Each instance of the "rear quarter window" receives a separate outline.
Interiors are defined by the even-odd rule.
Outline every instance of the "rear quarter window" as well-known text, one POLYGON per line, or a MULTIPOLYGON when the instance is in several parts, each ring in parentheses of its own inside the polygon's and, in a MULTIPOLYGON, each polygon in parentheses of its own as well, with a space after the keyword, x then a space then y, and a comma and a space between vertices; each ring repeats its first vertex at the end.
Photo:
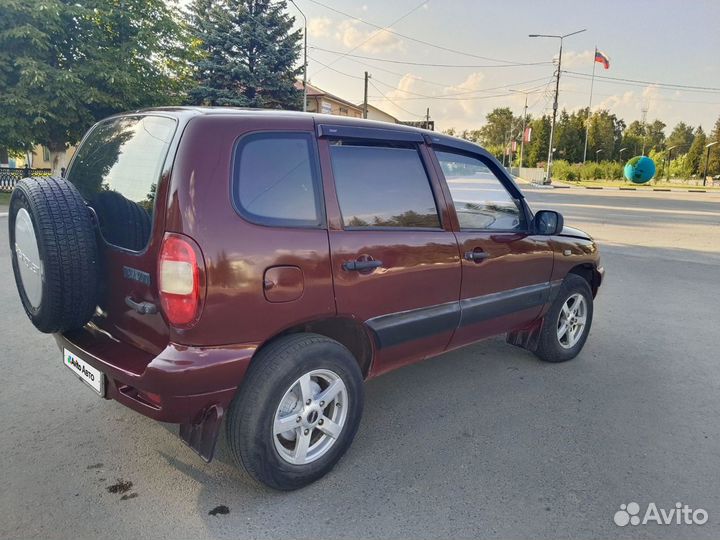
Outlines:
POLYGON ((158 116, 125 116, 101 122, 94 127, 76 153, 67 177, 97 214, 101 232, 107 242, 126 249, 141 251, 149 241, 155 208, 155 196, 165 160, 176 129, 176 120, 158 116))
POLYGON ((316 227, 322 224, 321 212, 322 203, 316 153, 313 134, 298 132, 269 132, 248 134, 239 140, 235 150, 233 176, 233 196, 236 208, 242 216, 253 223, 272 226, 316 227))

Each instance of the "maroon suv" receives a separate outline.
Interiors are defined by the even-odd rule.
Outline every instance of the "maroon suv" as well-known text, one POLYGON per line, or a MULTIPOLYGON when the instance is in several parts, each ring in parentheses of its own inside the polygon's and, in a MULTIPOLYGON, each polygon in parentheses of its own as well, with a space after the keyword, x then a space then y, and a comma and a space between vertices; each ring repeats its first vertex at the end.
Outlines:
POLYGON ((208 462, 212 457, 221 421, 225 420, 228 444, 236 461, 257 480, 278 489, 294 489, 318 479, 332 468, 354 439, 363 409, 363 380, 499 333, 548 362, 570 360, 580 352, 590 331, 594 298, 603 277, 596 246, 587 234, 563 226, 563 218, 554 211, 532 212, 519 189, 498 162, 481 148, 466 141, 410 127, 336 117, 276 111, 186 108, 167 108, 117 115, 95 125, 82 141, 64 179, 24 179, 15 189, 10 203, 9 228, 14 274, 24 309, 36 327, 55 336, 65 365, 102 398, 113 399, 153 419, 180 424, 180 436, 208 462))

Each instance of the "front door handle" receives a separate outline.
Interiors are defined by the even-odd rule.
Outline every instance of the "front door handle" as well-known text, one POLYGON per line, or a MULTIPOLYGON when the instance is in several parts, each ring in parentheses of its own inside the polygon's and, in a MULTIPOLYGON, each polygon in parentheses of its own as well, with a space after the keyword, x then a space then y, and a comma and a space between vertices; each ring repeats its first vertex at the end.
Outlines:
POLYGON ((361 260, 347 261, 342 264, 342 268, 346 271, 358 271, 360 272, 372 270, 383 266, 382 261, 371 259, 373 260, 361 260))
POLYGON ((479 263, 488 258, 489 258, 489 254, 487 252, 476 250, 472 250, 474 251, 469 251, 465 252, 464 257, 466 260, 474 262, 479 263))

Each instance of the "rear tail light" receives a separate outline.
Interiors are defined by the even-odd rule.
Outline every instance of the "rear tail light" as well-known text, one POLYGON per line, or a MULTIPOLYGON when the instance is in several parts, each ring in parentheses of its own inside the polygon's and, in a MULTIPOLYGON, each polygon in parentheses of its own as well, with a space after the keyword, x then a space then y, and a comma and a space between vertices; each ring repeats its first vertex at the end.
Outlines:
POLYGON ((195 322, 199 316, 201 301, 201 263, 203 266, 202 271, 204 275, 204 263, 198 249, 189 238, 178 234, 169 234, 164 239, 159 257, 158 270, 158 281, 161 304, 163 312, 170 323, 174 326, 188 326, 195 322))

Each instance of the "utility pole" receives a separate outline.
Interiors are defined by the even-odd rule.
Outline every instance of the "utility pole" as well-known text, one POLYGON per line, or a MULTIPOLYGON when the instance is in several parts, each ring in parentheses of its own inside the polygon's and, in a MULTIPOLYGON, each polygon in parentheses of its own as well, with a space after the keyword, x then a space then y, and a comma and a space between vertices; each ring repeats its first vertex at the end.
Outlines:
POLYGON ((681 145, 676 145, 672 146, 667 149, 666 164, 666 181, 669 182, 670 180, 670 170, 671 156, 672 150, 680 146, 681 145))
POLYGON ((642 128, 643 132, 642 143, 642 155, 644 156, 645 154, 646 138, 646 131, 647 133, 646 124, 646 118, 648 110, 648 108, 645 104, 641 110, 642 114, 642 128))
POLYGON ((519 161, 519 168, 522 168, 523 162, 524 146, 525 138, 525 134, 527 127, 528 94, 531 92, 519 90, 510 89, 510 92, 516 93, 520 93, 524 94, 525 98, 523 119, 523 123, 521 135, 521 141, 519 161))
MULTIPOLYGON (((525 99, 523 120, 523 124, 521 136, 521 142, 519 164, 519 169, 523 167, 523 163, 524 141, 527 121, 527 111, 528 107, 527 100, 527 93, 525 93, 525 99)), ((517 172, 520 174, 520 171, 517 172)))
POLYGON ((429 106, 426 110, 426 123, 425 127, 426 129, 430 129, 429 127, 430 117, 429 106))
POLYGON ((545 184, 551 184, 551 167, 553 155, 553 145, 554 133, 556 121, 558 105, 559 87, 563 45, 564 38, 586 31, 586 28, 569 34, 559 35, 531 34, 528 36, 532 38, 539 37, 556 38, 560 40, 558 66, 556 76, 556 84, 553 107, 553 112, 551 124, 550 138, 548 151, 547 170, 545 184))
POLYGON ((304 42, 304 52, 303 75, 303 112, 307 112, 307 69, 308 65, 307 58, 307 19, 304 13, 297 5, 294 0, 290 0, 290 1, 300 13, 302 15, 304 22, 304 28, 303 32, 304 42))
POLYGON ((707 175, 708 171, 708 165, 710 152, 710 148, 715 145, 720 141, 715 141, 705 145, 706 150, 706 154, 704 170, 703 179, 703 186, 706 186, 707 175))
POLYGON ((364 89, 363 112, 363 119, 367 119, 368 96, 368 82, 371 77, 366 70, 364 73, 364 89))

